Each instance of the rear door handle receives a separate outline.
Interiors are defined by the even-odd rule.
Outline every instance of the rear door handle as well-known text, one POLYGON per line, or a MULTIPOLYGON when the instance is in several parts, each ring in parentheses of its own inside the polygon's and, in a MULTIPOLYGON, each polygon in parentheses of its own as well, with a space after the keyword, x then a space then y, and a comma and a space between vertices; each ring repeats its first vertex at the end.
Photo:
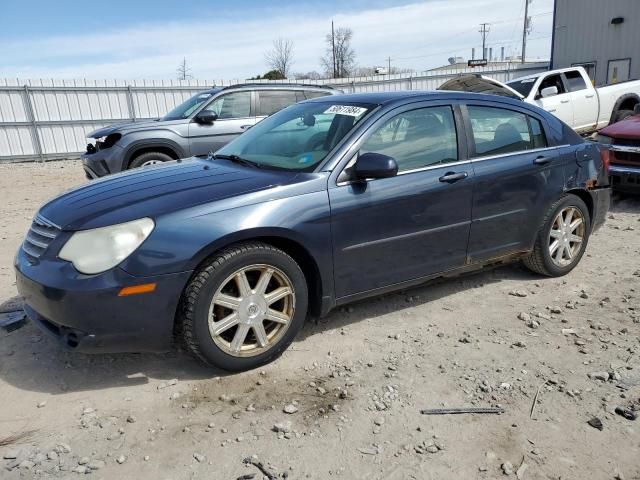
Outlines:
POLYGON ((466 172, 447 172, 446 174, 440 177, 439 176, 439 181, 445 183, 454 183, 460 180, 462 180, 468 177, 468 173, 466 172))
POLYGON ((569 103, 569 100, 561 100, 561 103, 564 104, 569 103))
POLYGON ((552 157, 549 157, 541 155, 542 156, 538 156, 534 161, 534 164, 539 165, 545 165, 549 163, 553 160, 552 157))
POLYGON ((594 94, 588 94, 590 95, 585 95, 585 98, 593 98, 594 96, 594 94))
POLYGON ((239 127, 241 128, 239 129, 246 130, 252 127, 254 125, 243 125, 239 127))

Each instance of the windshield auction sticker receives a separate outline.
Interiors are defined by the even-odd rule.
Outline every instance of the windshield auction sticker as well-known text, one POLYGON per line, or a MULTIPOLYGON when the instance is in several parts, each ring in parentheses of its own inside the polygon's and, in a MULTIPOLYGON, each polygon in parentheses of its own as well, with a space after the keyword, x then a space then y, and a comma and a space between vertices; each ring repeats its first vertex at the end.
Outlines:
POLYGON ((361 107, 346 105, 333 105, 327 109, 323 114, 331 114, 344 115, 349 116, 358 117, 364 113, 368 109, 361 107))

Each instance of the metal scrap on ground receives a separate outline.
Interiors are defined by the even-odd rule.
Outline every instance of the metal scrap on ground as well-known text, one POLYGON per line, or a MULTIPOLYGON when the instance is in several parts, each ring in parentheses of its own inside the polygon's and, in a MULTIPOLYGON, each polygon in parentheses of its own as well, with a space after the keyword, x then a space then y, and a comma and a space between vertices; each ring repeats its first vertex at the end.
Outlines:
POLYGON ((0 313, 0 328, 4 328, 7 332, 11 332, 17 330, 26 324, 26 314, 22 309, 17 311, 5 312, 0 313))
POLYGON ((457 408, 435 409, 425 409, 421 410, 421 414, 430 415, 436 415, 459 414, 501 414, 505 412, 504 408, 494 407, 487 407, 485 408, 457 408))

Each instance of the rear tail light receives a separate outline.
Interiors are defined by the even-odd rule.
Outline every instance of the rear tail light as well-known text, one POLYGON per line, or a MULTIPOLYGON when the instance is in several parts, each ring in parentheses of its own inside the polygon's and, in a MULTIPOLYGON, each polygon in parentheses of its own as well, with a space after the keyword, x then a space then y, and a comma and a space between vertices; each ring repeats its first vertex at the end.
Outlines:
POLYGON ((603 172, 608 175, 610 169, 611 159, 612 155, 613 157, 613 152, 608 148, 604 147, 600 149, 600 154, 602 162, 603 172))

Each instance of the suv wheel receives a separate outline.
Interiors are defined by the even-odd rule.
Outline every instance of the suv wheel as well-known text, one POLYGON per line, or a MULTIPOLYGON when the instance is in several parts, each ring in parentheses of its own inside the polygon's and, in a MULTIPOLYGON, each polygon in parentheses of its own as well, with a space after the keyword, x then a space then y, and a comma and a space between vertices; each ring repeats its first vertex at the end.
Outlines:
POLYGON ((174 160, 170 156, 164 153, 158 152, 147 152, 136 157, 131 161, 129 165, 129 169, 144 167, 148 166, 162 163, 174 160))
POLYGON ((555 277, 565 275, 576 267, 583 255, 587 245, 591 228, 588 208, 580 198, 574 195, 566 195, 551 206, 538 233, 532 253, 522 261, 530 270, 543 275, 555 277))
POLYGON ((286 253, 270 245, 256 242, 236 245, 220 252, 195 275, 184 292, 180 312, 184 339, 189 349, 208 364, 230 371, 240 371, 252 369, 274 360, 287 348, 303 325, 306 317, 308 297, 306 280, 298 264, 286 253))

